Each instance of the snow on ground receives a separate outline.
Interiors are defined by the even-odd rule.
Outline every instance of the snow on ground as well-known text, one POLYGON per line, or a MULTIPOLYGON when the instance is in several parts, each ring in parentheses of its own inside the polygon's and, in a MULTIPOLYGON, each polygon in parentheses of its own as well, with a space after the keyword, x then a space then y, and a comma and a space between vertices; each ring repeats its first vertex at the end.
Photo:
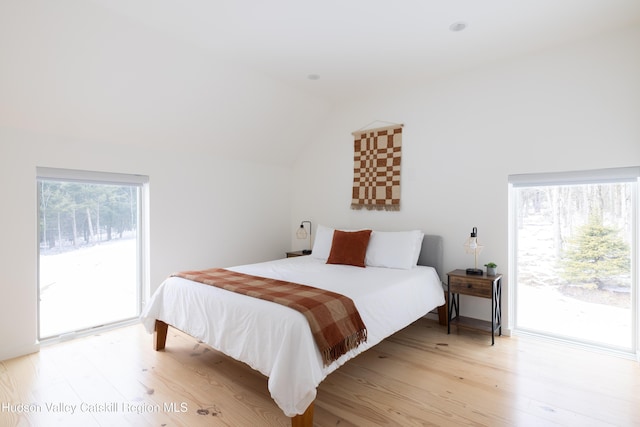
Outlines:
MULTIPOLYGON (((607 291, 592 290, 590 301, 576 298, 562 291, 564 283, 560 277, 556 268, 558 264, 557 252, 554 246, 552 223, 542 215, 538 216, 532 215, 527 217, 524 226, 518 230, 518 273, 515 279, 517 284, 516 295, 517 302, 516 323, 517 328, 544 333, 557 337, 566 337, 587 342, 625 349, 630 349, 632 345, 632 309, 614 305, 607 291)), ((631 294, 627 292, 628 304, 621 304, 630 307, 631 294)))
POLYGON ((535 331, 547 332, 554 336, 574 337, 579 340, 595 343, 600 343, 613 347, 631 348, 631 310, 602 304, 586 302, 565 296, 553 287, 518 286, 517 293, 520 302, 517 313, 517 323, 519 328, 535 331))
POLYGON ((64 333, 132 318, 138 315, 137 297, 137 261, 136 238, 131 238, 106 242, 58 254, 40 256, 40 337, 44 338, 64 333))

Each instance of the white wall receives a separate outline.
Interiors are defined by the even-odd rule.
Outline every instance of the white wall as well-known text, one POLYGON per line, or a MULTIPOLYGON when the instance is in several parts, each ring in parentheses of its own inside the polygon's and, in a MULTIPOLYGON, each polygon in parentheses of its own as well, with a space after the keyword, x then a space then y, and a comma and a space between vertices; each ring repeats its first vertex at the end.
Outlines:
POLYGON ((327 105, 285 85, 203 49, 192 46, 119 17, 88 2, 73 0, 55 2, 28 0, 17 2, 0 2, 0 201, 0 222, 3 226, 0 265, 4 276, 0 283, 0 360, 36 350, 37 223, 36 166, 149 175, 150 179, 150 283, 153 290, 165 276, 178 269, 236 265, 281 257, 290 249, 291 161, 296 155, 300 137, 326 115, 327 105))
MULTIPOLYGON (((496 262, 501 273, 508 273, 508 195, 507 178, 509 174, 577 170, 640 165, 640 26, 617 33, 445 77, 439 80, 381 89, 382 95, 356 101, 335 111, 322 132, 307 147, 296 168, 292 223, 309 218, 312 222, 339 227, 367 227, 390 230, 418 228, 445 237, 445 271, 473 266, 472 256, 464 254, 463 243, 474 226, 478 227, 480 239, 486 246, 479 263, 496 262), (353 131, 376 119, 403 123, 402 195, 400 212, 352 211, 350 207, 353 160, 353 131)), ((484 300, 463 300, 463 314, 488 319, 490 311, 484 300)), ((508 289, 503 295, 504 321, 509 294, 508 289)))
POLYGON ((0 285, 0 360, 36 350, 37 289, 37 207, 36 166, 42 166, 141 174, 150 176, 150 286, 153 291, 169 273, 185 269, 235 265, 283 257, 289 247, 290 229, 290 170, 285 167, 218 157, 207 151, 154 150, 110 145, 89 146, 86 142, 69 142, 69 138, 0 129, 1 152, 0 161, 0 195, 3 207, 0 214, 0 223, 4 224, 3 235, 4 244, 0 245, 3 276, 0 285))

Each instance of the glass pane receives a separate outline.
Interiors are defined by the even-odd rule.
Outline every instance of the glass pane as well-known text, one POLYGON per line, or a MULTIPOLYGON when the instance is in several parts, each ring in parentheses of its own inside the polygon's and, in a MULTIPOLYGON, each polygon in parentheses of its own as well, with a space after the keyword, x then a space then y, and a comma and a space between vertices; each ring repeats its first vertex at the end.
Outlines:
POLYGON ((632 183, 627 183, 530 187, 514 189, 517 202, 516 319, 516 328, 627 351, 633 350, 631 252, 633 231, 632 216, 632 183))
POLYGON ((138 186, 89 184, 70 182, 39 180, 39 226, 40 246, 39 269, 39 323, 41 339, 136 317, 139 313, 138 234, 139 191, 138 186))

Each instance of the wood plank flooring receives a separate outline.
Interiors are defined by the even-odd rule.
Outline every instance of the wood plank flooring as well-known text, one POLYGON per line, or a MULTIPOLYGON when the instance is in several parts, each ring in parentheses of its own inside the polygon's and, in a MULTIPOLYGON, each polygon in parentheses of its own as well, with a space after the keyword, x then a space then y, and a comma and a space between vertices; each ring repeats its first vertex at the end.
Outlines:
MULTIPOLYGON (((630 360, 526 337, 497 337, 495 346, 490 346, 490 336, 464 331, 448 333, 433 320, 421 319, 348 363, 329 376, 319 387, 314 420, 316 426, 564 426, 640 426, 640 364, 630 360)), ((152 348, 152 338, 139 324, 85 338, 45 347, 35 354, 0 362, 0 427, 29 426, 289 426, 290 422, 270 398, 265 377, 173 328, 169 329, 166 350, 155 353, 152 348)))

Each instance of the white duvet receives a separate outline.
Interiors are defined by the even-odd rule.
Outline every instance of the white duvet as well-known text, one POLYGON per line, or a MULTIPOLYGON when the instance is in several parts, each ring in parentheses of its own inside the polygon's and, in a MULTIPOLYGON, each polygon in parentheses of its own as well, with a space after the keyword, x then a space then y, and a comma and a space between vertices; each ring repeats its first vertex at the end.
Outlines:
POLYGON ((317 387, 324 378, 347 361, 446 302, 437 272, 431 267, 418 266, 409 270, 370 267, 364 268, 341 265, 331 265, 313 257, 305 256, 234 267, 230 270, 263 277, 274 278, 330 290, 350 297, 354 302, 367 328, 368 341, 325 367, 305 317, 295 310, 270 302, 238 294, 211 286, 175 277, 166 279, 154 294, 140 317, 148 333, 153 333, 156 319, 163 321, 204 342, 234 359, 244 362, 268 377, 268 388, 273 399, 287 416, 301 415, 315 398, 317 387))

